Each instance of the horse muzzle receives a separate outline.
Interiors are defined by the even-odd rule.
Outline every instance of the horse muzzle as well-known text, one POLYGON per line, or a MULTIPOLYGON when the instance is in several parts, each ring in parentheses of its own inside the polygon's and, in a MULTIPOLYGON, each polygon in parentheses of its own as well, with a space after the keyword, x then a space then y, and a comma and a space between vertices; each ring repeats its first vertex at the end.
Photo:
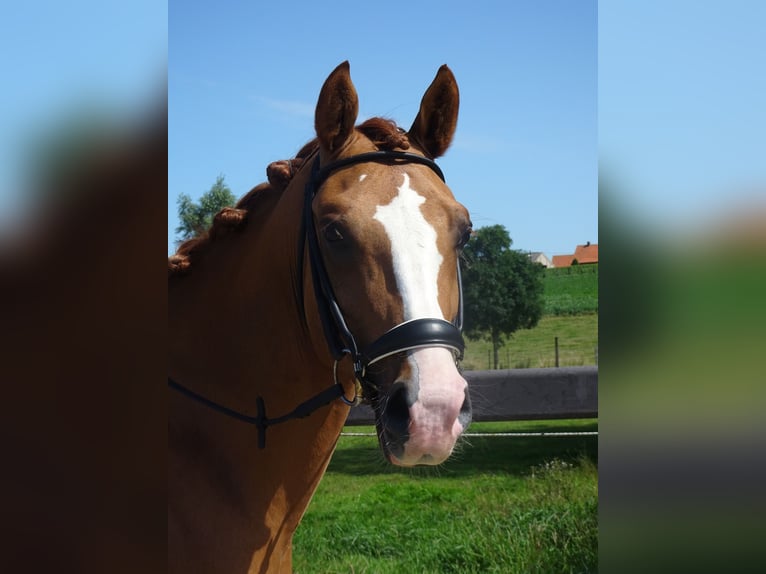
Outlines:
POLYGON ((451 353, 445 348, 427 348, 414 351, 408 354, 395 383, 378 397, 376 424, 381 446, 390 463, 401 466, 438 465, 445 461, 451 454, 459 437, 471 422, 471 407, 466 380, 458 373, 451 353))

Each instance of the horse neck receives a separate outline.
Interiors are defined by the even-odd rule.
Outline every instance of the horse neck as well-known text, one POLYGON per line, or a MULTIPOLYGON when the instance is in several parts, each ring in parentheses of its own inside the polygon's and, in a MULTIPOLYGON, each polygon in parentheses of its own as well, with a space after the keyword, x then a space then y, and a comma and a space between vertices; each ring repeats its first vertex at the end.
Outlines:
MULTIPOLYGON (((169 294, 170 377, 198 393, 238 411, 256 415, 256 398, 263 397, 268 418, 283 415, 332 383, 332 369, 318 323, 318 316, 305 272, 298 269, 303 175, 296 177, 264 220, 249 221, 246 228, 233 237, 218 239, 199 267, 175 284, 169 294)), ((258 449, 257 429, 232 419, 171 391, 169 429, 171 504, 179 532, 203 532, 193 540, 197 559, 204 562, 207 545, 199 540, 213 535, 214 545, 228 545, 232 560, 262 562, 290 547, 290 539, 328 463, 348 411, 337 401, 303 419, 290 421, 267 429, 265 449, 258 449)), ((189 547, 189 536, 174 533, 174 545, 189 547)))
POLYGON ((313 294, 306 293, 305 273, 299 268, 303 174, 299 174, 266 213, 251 214, 244 229, 213 241, 188 275, 176 280, 169 290, 169 321, 171 376, 199 388, 213 386, 220 390, 222 380, 248 379, 247 392, 252 392, 253 382, 261 379, 263 375, 304 379, 300 372, 310 370, 320 362, 324 349, 319 348, 311 326, 315 321, 306 315, 314 315, 313 294))

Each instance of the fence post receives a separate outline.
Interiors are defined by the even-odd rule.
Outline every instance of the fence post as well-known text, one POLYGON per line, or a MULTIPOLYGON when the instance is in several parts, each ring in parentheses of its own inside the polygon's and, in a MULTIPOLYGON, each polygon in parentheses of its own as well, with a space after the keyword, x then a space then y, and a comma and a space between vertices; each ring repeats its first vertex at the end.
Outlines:
POLYGON ((559 368, 559 350, 558 337, 554 337, 555 345, 555 367, 559 368))

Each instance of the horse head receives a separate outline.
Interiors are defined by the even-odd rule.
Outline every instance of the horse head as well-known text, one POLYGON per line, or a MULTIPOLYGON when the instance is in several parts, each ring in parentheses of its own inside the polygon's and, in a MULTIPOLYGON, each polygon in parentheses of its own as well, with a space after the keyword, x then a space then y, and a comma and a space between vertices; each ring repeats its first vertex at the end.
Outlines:
MULTIPOLYGON (((463 351, 460 335, 461 307, 458 257, 472 230, 468 210, 457 202, 432 160, 442 155, 451 143, 456 127, 459 102, 458 88, 452 72, 443 65, 424 96, 412 127, 406 132, 382 120, 372 120, 367 129, 357 128, 358 98, 345 61, 332 72, 323 85, 316 108, 315 125, 319 146, 314 177, 316 188, 311 196, 309 227, 333 296, 340 310, 342 328, 353 334, 352 361, 340 360, 342 377, 356 376, 362 383, 365 398, 373 405, 380 445, 388 460, 397 465, 438 464, 449 458, 458 438, 472 419, 467 383, 458 370, 455 358, 463 351), (357 361, 354 375, 349 374, 350 363, 357 361)), ((315 280, 313 290, 321 288, 315 280)))

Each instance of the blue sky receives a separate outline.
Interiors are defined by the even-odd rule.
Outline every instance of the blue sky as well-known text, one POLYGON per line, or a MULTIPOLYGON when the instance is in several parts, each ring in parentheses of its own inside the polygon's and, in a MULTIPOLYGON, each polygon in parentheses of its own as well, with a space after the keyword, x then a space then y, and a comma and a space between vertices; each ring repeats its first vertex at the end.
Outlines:
POLYGON ((502 223, 508 230, 516 248, 556 254, 572 252, 577 243, 598 242, 597 206, 596 1, 465 2, 440 0, 415 2, 383 10, 377 3, 345 2, 282 4, 274 2, 169 2, 169 136, 168 251, 174 247, 178 195, 183 192, 197 199, 221 174, 238 197, 263 180, 268 162, 292 156, 313 135, 313 110, 324 78, 341 62, 349 59, 352 77, 360 97, 360 120, 377 115, 389 116, 407 129, 416 115, 420 100, 440 65, 446 63, 455 73, 461 92, 460 116, 454 145, 439 162, 456 197, 470 209, 475 227, 502 223))
POLYGON ((0 225, 23 211, 27 200, 23 194, 25 167, 31 146, 74 114, 101 108, 113 116, 122 118, 141 113, 161 94, 166 76, 167 34, 167 6, 156 0, 132 0, 128 2, 113 2, 101 0, 32 0, 4 4, 0 37, 0 59, 3 71, 3 88, 0 92, 0 225))
POLYGON ((752 206, 766 197, 766 33, 766 2, 755 0, 708 1, 704 0, 643 0, 639 2, 607 1, 599 2, 599 85, 598 104, 600 168, 616 187, 625 213, 641 224, 655 226, 665 231, 696 226, 737 206, 752 206))
POLYGON ((766 52, 766 3, 755 0, 600 1, 552 0, 517 2, 411 2, 405 8, 384 10, 359 2, 332 2, 324 10, 316 3, 215 2, 136 0, 129 3, 77 0, 66 3, 39 0, 7 6, 0 43, 5 81, 0 96, 0 224, 12 219, 22 201, 19 169, 31 139, 54 125, 58 116, 94 102, 130 112, 143 109, 154 99, 167 74, 169 91, 169 173, 167 206, 168 214, 167 251, 173 248, 177 195, 183 192, 199 198, 222 173, 237 196, 264 179, 267 163, 291 155, 312 136, 313 110, 322 81, 338 63, 348 58, 361 101, 361 118, 384 114, 409 127, 424 90, 443 62, 453 68, 461 88, 461 113, 455 143, 440 162, 455 193, 470 208, 476 226, 500 223, 508 229, 517 248, 554 254, 570 252, 576 243, 598 240, 596 170, 611 176, 630 215, 672 226, 717 211, 721 205, 747 201, 766 190, 766 124, 763 56, 766 52))

